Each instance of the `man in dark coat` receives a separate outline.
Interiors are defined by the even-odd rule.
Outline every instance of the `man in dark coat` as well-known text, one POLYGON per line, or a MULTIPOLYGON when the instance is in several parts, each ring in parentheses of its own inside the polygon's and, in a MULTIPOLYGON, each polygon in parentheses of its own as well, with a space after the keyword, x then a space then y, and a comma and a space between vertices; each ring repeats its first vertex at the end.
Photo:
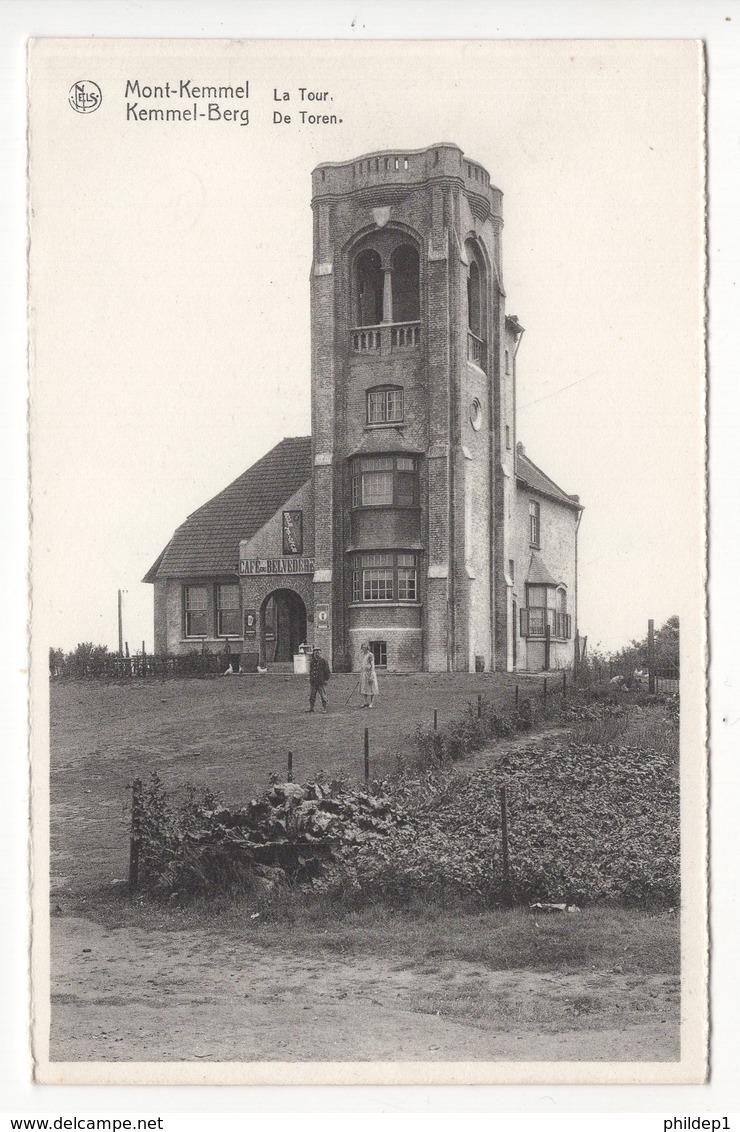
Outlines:
POLYGON ((308 712, 314 712, 317 693, 321 700, 323 713, 327 711, 326 683, 330 680, 330 669, 319 648, 313 648, 309 669, 310 692, 308 712))

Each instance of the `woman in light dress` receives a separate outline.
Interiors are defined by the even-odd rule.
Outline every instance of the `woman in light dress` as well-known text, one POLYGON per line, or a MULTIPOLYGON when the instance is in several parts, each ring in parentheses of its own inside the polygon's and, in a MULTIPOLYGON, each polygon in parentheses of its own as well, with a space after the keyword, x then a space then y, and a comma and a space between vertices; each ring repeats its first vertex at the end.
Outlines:
POLYGON ((361 647, 361 670, 360 689, 365 701, 362 708, 372 708, 374 698, 378 693, 378 682, 375 667, 375 659, 367 643, 363 643, 361 647))

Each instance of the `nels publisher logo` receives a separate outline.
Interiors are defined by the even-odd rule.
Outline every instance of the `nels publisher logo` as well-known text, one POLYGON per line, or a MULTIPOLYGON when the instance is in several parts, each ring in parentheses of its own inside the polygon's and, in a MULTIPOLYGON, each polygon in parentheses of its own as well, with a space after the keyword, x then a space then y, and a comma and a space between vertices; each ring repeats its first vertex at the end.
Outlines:
POLYGON ((81 80, 73 84, 69 92, 69 103, 73 110, 82 114, 90 114, 99 108, 102 102, 102 93, 100 87, 94 82, 90 80, 81 80))

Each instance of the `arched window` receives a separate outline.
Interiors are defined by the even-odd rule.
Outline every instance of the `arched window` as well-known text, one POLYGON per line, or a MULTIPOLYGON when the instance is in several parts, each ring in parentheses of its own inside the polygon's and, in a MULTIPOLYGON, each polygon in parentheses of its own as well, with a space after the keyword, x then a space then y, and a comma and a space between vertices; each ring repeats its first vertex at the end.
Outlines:
POLYGON ((419 283, 419 256, 416 248, 408 244, 402 244, 394 250, 391 260, 392 272, 392 314, 393 322, 397 323, 417 321, 420 316, 419 283))
POLYGON ((465 245, 467 264, 467 291, 468 359, 485 372, 487 369, 487 317, 487 276, 485 263, 481 250, 473 239, 467 239, 465 245))
POLYGON ((356 325, 361 327, 379 325, 383 319, 383 274, 380 255, 372 249, 364 249, 355 259, 355 309, 356 325))
POLYGON ((471 333, 478 338, 482 337, 481 287, 480 270, 477 263, 474 261, 470 263, 467 284, 468 306, 468 327, 471 333))

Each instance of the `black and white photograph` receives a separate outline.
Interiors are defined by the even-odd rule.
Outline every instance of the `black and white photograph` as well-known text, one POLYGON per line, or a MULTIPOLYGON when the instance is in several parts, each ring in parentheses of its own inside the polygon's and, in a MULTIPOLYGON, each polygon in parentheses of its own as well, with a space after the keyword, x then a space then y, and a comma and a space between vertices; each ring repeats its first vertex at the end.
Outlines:
POLYGON ((108 1084, 703 1083, 707 1072, 705 314, 704 48, 698 40, 313 41, 45 38, 28 43, 28 137, 33 847, 33 1059, 38 1082, 108 1084))

